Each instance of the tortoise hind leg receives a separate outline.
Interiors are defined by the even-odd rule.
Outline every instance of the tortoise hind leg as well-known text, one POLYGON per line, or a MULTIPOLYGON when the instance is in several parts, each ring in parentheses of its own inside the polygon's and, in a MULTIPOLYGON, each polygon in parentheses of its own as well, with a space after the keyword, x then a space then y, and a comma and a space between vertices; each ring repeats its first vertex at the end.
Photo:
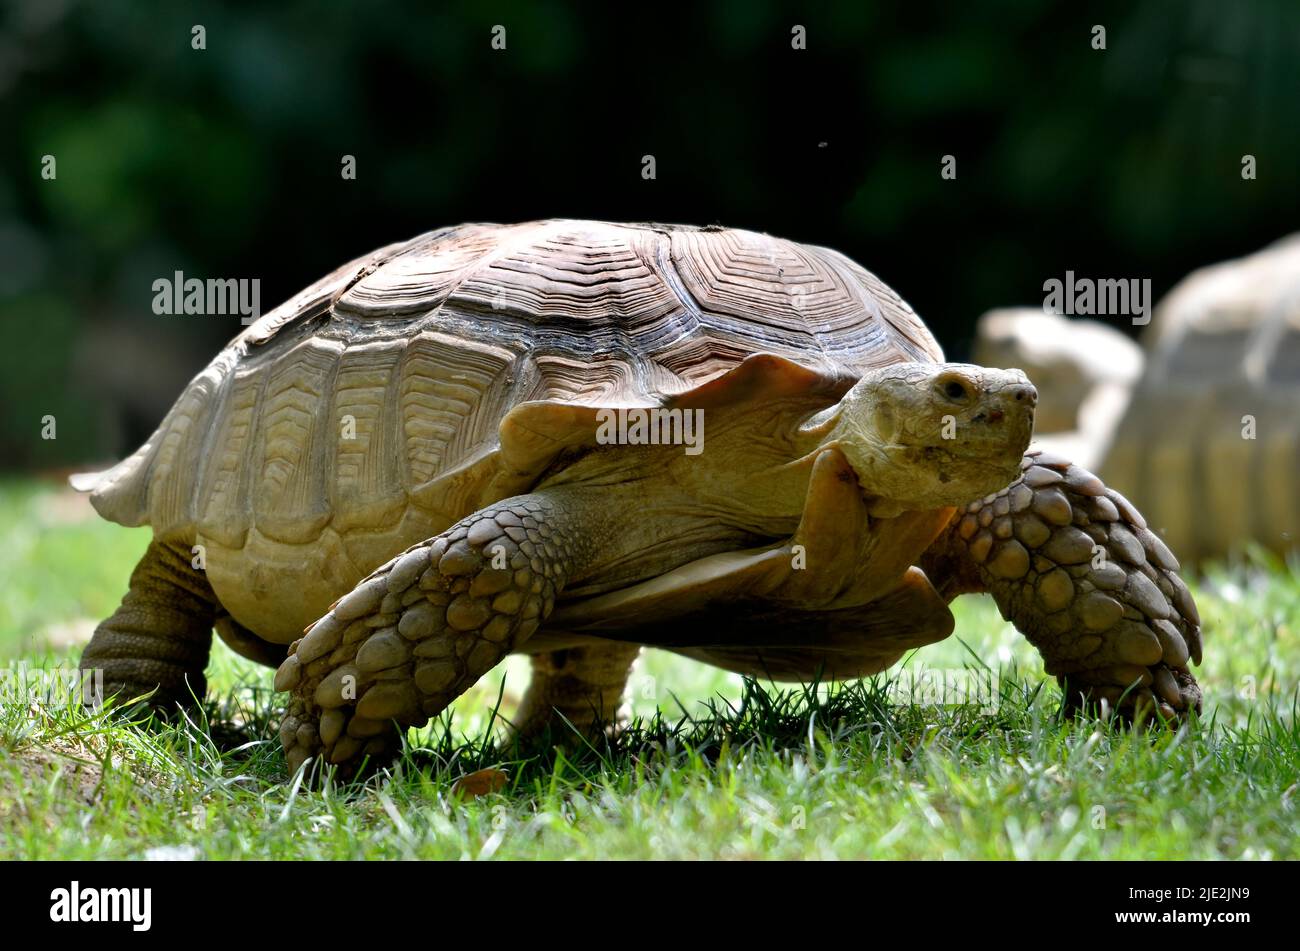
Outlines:
POLYGON ((1020 478, 1004 491, 971 504, 923 559, 922 565, 947 599, 967 591, 989 591, 1002 611, 1043 655, 1047 672, 1062 681, 1068 707, 1104 700, 1127 715, 1141 715, 1153 708, 1174 720, 1201 706, 1201 691, 1187 668, 1189 660, 1201 661, 1201 631, 1196 606, 1178 574, 1179 563, 1127 500, 1087 471, 1053 454, 1032 452, 1025 457, 1020 478))
POLYGON ((610 641, 535 654, 532 658, 532 680, 513 722, 514 734, 524 741, 544 735, 549 729, 552 740, 561 741, 571 734, 571 727, 586 736, 594 736, 617 722, 627 679, 640 650, 639 644, 610 641))
POLYGON ((201 699, 206 691, 205 669, 208 661, 213 624, 219 605, 203 573, 191 566, 189 550, 181 545, 153 541, 132 574, 127 594, 116 612, 98 626, 78 665, 83 671, 103 670, 105 697, 117 694, 122 701, 155 691, 149 703, 161 709, 191 705, 195 697, 201 699))

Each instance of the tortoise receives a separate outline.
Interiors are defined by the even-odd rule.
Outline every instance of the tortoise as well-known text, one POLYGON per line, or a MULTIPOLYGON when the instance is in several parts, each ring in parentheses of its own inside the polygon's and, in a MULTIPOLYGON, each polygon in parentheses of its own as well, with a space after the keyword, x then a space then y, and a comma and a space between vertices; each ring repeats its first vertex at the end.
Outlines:
MULTIPOLYGON (((990 310, 978 319, 971 362, 998 368, 1018 367, 1032 378, 1041 393, 1035 416, 1033 445, 1065 455, 1078 465, 1092 469, 1098 467, 1101 455, 1130 403, 1131 395, 1144 370, 1143 348, 1114 327, 1095 319, 1067 317, 1038 308, 1018 307, 990 310)), ((1109 480, 1110 472, 1098 468, 1100 476, 1109 480)), ((1123 493, 1125 486, 1113 486, 1123 493)))
POLYGON ((1300 438, 1300 235, 1293 235, 1248 256, 1199 269, 1180 281, 1160 302, 1140 340, 1147 355, 1146 369, 1098 463, 1106 476, 1146 506, 1168 542, 1194 561, 1225 556, 1250 540, 1282 555, 1300 545, 1300 495, 1294 478, 1300 438))
POLYGON ((1067 319, 1028 308, 992 311, 980 319, 974 356, 980 364, 1027 368, 1040 384, 1048 383, 1058 410, 1037 409, 1035 445, 1059 451, 1083 466, 1092 467, 1142 509, 1168 545, 1195 562, 1224 557, 1250 541, 1283 555, 1300 544, 1300 496, 1293 476, 1300 431, 1300 237, 1293 235, 1246 257, 1198 269, 1178 283, 1159 303, 1137 346, 1112 327, 1091 320, 1067 319))
POLYGON ((118 611, 98 626, 80 665, 103 670, 106 689, 168 706, 202 696, 213 627, 235 652, 277 667, 274 687, 291 695, 279 733, 292 769, 315 756, 349 773, 392 757, 404 727, 425 723, 512 651, 532 655, 533 676, 513 727, 529 736, 553 726, 597 731, 614 719, 630 666, 644 644, 753 676, 791 682, 867 677, 954 630, 948 602, 961 593, 988 592, 1064 684, 1067 706, 1091 705, 1148 722, 1184 720, 1202 701, 1187 663, 1201 660, 1200 621, 1174 556, 1125 499, 1068 459, 1028 449, 1037 391, 1022 372, 950 363, 918 315, 878 278, 836 251, 725 228, 550 220, 512 225, 474 224, 437 230, 350 262, 249 326, 196 377, 143 447, 108 472, 76 479, 100 514, 125 526, 152 525, 153 537, 118 611))

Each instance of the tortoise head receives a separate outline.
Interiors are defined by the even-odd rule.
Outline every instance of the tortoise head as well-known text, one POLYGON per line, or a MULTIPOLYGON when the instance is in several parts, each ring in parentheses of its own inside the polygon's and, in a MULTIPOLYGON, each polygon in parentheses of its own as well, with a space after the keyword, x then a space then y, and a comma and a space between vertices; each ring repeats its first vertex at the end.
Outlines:
POLYGON ((1006 487, 1019 473, 1021 460, 1031 437, 1037 392, 1023 372, 952 363, 898 363, 867 372, 840 401, 828 442, 837 443, 855 470, 864 493, 876 501, 872 509, 882 515, 964 504, 1006 487))

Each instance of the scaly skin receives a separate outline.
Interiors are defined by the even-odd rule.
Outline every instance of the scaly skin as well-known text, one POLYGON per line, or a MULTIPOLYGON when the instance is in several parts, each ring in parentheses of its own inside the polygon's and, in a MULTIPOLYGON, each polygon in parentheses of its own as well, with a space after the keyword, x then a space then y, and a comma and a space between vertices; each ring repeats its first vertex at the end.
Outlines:
POLYGON ((464 519, 439 536, 415 546, 380 568, 342 599, 295 644, 276 674, 276 689, 293 693, 280 733, 291 771, 317 754, 351 776, 368 756, 371 765, 383 765, 400 747, 400 732, 392 727, 422 726, 504 657, 524 643, 551 612, 555 598, 571 574, 590 560, 593 545, 567 517, 563 494, 539 493, 507 499, 464 519))
POLYGON ((203 698, 206 690, 205 671, 212 639, 212 628, 219 606, 203 572, 192 567, 188 548, 154 540, 131 575, 129 589, 115 613, 98 625, 78 664, 82 670, 103 669, 105 698, 115 695, 122 701, 154 691, 149 704, 165 712, 203 698))
POLYGON ((970 504, 921 562, 946 599, 970 591, 990 591, 1003 614, 1041 651, 1047 672, 1057 677, 1065 690, 1068 708, 1103 702, 1127 716, 1140 719, 1156 710, 1174 723, 1201 707, 1201 691, 1187 668, 1189 660, 1201 661, 1200 616, 1180 575, 1178 562, 1129 502, 1089 472, 1053 454, 1029 452, 1022 463, 1022 476, 1002 491, 970 504))

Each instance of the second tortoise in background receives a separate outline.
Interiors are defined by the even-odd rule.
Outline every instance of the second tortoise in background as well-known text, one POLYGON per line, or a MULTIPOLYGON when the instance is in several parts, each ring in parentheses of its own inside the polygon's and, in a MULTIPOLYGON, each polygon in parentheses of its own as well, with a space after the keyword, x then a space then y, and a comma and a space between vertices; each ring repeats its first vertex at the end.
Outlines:
POLYGON ((1073 459, 1081 466, 1096 469, 1128 406, 1145 364, 1142 348, 1119 331, 1095 319, 1074 319, 1032 308, 1007 308, 990 311, 979 319, 973 360, 982 365, 1021 369, 1039 386, 1040 400, 1035 419, 1035 445, 1073 459))
POLYGON ((1300 536, 1300 488, 1295 477, 1300 456, 1300 236, 1294 236, 1247 257, 1203 268, 1186 277, 1162 300, 1144 340, 1148 364, 1100 466, 1108 479, 1137 502, 1168 543, 1192 560, 1221 556, 1252 540, 1279 554, 1295 547, 1300 536))
POLYGON ((1200 268, 1175 286, 1157 307, 1137 355, 1122 334, 1094 321, 1070 320, 1031 309, 992 311, 980 320, 974 360, 988 366, 1021 366, 1065 407, 1039 415, 1034 444, 1062 451, 1097 471, 1143 511, 1153 529, 1187 562, 1222 557, 1254 542, 1280 554, 1295 548, 1300 537, 1300 491, 1295 474, 1300 463, 1300 234, 1244 258, 1200 268))

